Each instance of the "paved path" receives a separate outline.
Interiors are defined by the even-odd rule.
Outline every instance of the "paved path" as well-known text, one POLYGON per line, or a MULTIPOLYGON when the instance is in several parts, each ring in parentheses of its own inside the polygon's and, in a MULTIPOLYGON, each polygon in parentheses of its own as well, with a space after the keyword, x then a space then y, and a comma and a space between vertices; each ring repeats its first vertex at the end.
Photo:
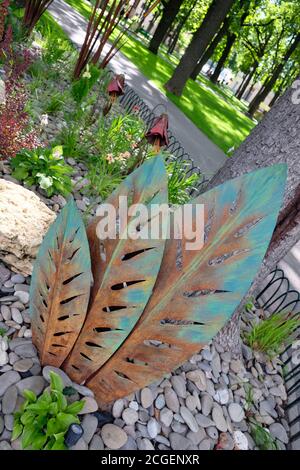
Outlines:
MULTIPOLYGON (((181 142, 187 153, 189 153, 195 162, 201 169, 206 176, 210 178, 223 165, 227 158, 225 154, 204 134, 152 83, 141 73, 135 65, 119 51, 110 63, 110 67, 117 73, 125 73, 127 84, 132 87, 151 109, 162 102, 167 108, 170 120, 170 129, 177 140, 181 142)), ((77 47, 82 45, 85 35, 87 21, 76 11, 69 5, 62 0, 54 0, 53 4, 50 6, 49 11, 68 35, 72 41, 77 47)))

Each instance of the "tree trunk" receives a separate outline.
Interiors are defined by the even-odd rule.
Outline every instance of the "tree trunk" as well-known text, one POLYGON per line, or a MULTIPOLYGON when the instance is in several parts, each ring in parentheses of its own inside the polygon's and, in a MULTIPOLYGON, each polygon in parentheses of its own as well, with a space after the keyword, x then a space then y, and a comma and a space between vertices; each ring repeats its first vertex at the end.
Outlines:
POLYGON ((177 26, 169 45, 168 53, 171 54, 174 52, 176 46, 180 36, 180 34, 184 26, 190 15, 198 0, 194 0, 194 1, 191 7, 186 13, 180 20, 177 26))
POLYGON ((278 64, 269 80, 265 83, 263 89, 254 99, 251 103, 249 107, 249 113, 252 117, 258 108, 260 104, 267 96, 272 89, 281 73, 283 70, 285 65, 289 59, 300 43, 300 32, 295 38, 286 53, 281 63, 278 64))
POLYGON ((239 90, 236 95, 237 99, 242 99, 242 98, 250 83, 258 67, 258 63, 256 62, 253 67, 253 68, 247 77, 243 84, 239 90))
POLYGON ((230 349, 235 354, 239 354, 239 338, 238 319, 246 298, 257 291, 268 274, 300 239, 300 161, 299 157, 300 149, 300 107, 293 98, 294 89, 289 88, 285 94, 281 96, 273 107, 251 133, 232 156, 209 183, 209 189, 228 180, 263 167, 284 162, 288 164, 288 176, 283 204, 270 245, 260 270, 255 279, 250 290, 236 311, 233 318, 223 329, 217 337, 217 341, 226 349, 230 349))
POLYGON ((271 101, 270 102, 269 106, 271 107, 269 108, 273 107, 274 103, 275 104, 281 93, 281 89, 278 89, 274 95, 271 101))
POLYGON ((244 84, 246 81, 248 77, 249 73, 245 73, 247 74, 244 74, 242 80, 235 93, 236 98, 239 95, 240 91, 244 85, 244 84))
POLYGON ((135 0, 131 8, 130 13, 130 17, 133 17, 135 15, 136 11, 138 8, 141 1, 142 0, 135 0))
POLYGON ((151 4, 151 2, 144 2, 142 6, 142 10, 141 10, 139 23, 138 27, 141 28, 142 28, 143 25, 146 18, 145 14, 149 8, 151 4))
POLYGON ((227 60, 230 53, 233 45, 237 37, 235 34, 227 34, 226 44, 213 74, 211 77, 211 81, 214 83, 217 83, 219 77, 224 65, 227 60))
POLYGON ((196 80, 197 77, 201 71, 204 65, 206 64, 220 42, 228 30, 229 26, 229 22, 225 19, 223 25, 219 30, 202 56, 200 60, 197 64, 191 75, 190 79, 196 80))
POLYGON ((152 53, 157 54, 160 46, 165 36, 167 30, 169 29, 176 17, 184 0, 169 0, 169 1, 164 8, 162 17, 149 44, 149 49, 152 53))
POLYGON ((177 96, 181 96, 185 85, 196 65, 199 59, 204 53, 209 44, 219 29, 226 16, 233 4, 235 0, 213 0, 201 25, 195 33, 192 40, 170 80, 166 83, 165 88, 170 92, 177 96))
POLYGON ((152 19, 150 21, 146 31, 149 33, 150 33, 155 24, 155 23, 157 20, 159 16, 159 12, 156 12, 152 17, 152 19))
POLYGON ((248 90, 246 95, 245 98, 246 102, 248 99, 248 97, 249 99, 255 86, 255 83, 253 82, 248 90))

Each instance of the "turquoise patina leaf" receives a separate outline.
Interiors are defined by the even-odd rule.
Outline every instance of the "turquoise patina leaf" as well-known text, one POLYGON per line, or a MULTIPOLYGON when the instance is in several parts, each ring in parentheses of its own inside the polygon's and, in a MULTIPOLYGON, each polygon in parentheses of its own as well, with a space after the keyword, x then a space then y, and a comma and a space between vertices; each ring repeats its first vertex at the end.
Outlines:
POLYGON ((204 204, 205 212, 204 237, 204 247, 196 251, 185 251, 185 238, 181 245, 182 252, 180 264, 177 257, 178 241, 173 239, 168 241, 161 267, 153 293, 145 310, 134 330, 111 358, 99 371, 87 380, 87 385, 93 389, 99 403, 106 403, 122 397, 155 381, 174 370, 211 340, 226 323, 248 290, 260 266, 269 244, 276 222, 282 201, 286 176, 286 165, 282 164, 259 170, 224 183, 194 200, 193 204, 204 204))
POLYGON ((40 247, 33 271, 30 293, 30 312, 32 319, 33 342, 37 346, 42 364, 53 365, 59 367, 70 352, 84 323, 90 294, 91 280, 91 268, 89 247, 85 229, 79 212, 72 198, 62 210, 48 231, 40 247))

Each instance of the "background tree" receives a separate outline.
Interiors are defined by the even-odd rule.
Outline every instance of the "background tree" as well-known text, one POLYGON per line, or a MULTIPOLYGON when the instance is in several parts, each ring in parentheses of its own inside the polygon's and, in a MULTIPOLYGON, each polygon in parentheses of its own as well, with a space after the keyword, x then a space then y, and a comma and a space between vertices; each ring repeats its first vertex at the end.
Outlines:
MULTIPOLYGON (((228 23, 228 28, 226 32, 226 39, 224 48, 214 71, 211 77, 211 81, 215 83, 217 82, 221 72, 227 61, 230 55, 232 49, 238 37, 241 33, 241 31, 250 12, 251 0, 245 0, 243 3, 241 9, 240 2, 236 2, 236 3, 230 11, 227 21, 226 23, 226 18, 223 24, 228 23)), ((258 4, 255 2, 255 6, 258 4)))
POLYGON ((190 77, 191 79, 196 80, 197 77, 201 71, 204 66, 208 61, 227 32, 229 27, 229 22, 228 18, 225 18, 225 19, 222 26, 211 42, 198 62, 192 73, 190 77))
POLYGON ((178 41, 181 33, 186 23, 197 4, 198 0, 192 0, 188 1, 185 1, 177 16, 178 20, 176 25, 173 29, 173 33, 171 36, 168 52, 171 55, 174 51, 178 41))
MULTIPOLYGON (((294 87, 290 87, 286 93, 280 97, 271 110, 251 133, 232 156, 210 182, 209 189, 230 179, 260 168, 283 162, 288 163, 288 175, 284 200, 269 249, 262 264, 261 269, 252 285, 247 297, 255 292, 269 273, 300 239, 300 121, 300 75, 294 87)), ((233 318, 218 335, 218 341, 226 350, 230 349, 234 352, 239 353, 239 333, 238 320, 242 305, 236 311, 233 318)))
POLYGON ((203 54, 211 41, 220 28, 235 0, 213 0, 201 25, 195 33, 190 44, 170 79, 165 86, 168 91, 178 96, 181 96, 185 85, 191 74, 195 68, 199 59, 203 54))
POLYGON ((300 32, 292 38, 288 48, 285 54, 278 64, 275 67, 273 71, 271 76, 268 77, 263 85, 262 90, 256 95, 252 101, 249 106, 249 114, 253 116, 260 104, 268 95, 272 90, 277 80, 281 74, 284 69, 285 65, 296 50, 300 44, 300 32))
POLYGON ((152 53, 157 54, 159 48, 169 28, 172 24, 176 17, 184 1, 185 0, 170 0, 167 2, 163 0, 162 4, 164 7, 162 16, 160 21, 151 40, 149 45, 149 49, 152 53))

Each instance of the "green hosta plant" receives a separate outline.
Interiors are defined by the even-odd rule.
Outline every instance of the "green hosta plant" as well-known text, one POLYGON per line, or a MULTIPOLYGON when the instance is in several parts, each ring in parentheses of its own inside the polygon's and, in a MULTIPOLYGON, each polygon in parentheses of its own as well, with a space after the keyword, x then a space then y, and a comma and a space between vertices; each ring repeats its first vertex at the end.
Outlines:
POLYGON ((45 390, 39 398, 31 390, 24 390, 25 401, 18 412, 14 414, 14 423, 12 435, 12 441, 21 437, 22 449, 41 450, 66 450, 64 442, 66 433, 70 425, 79 422, 78 414, 82 409, 84 405, 84 401, 78 401, 68 404, 67 399, 63 392, 63 383, 60 376, 51 371, 50 374, 50 391, 45 390))
POLYGON ((63 156, 62 157, 63 150, 61 146, 50 148, 44 148, 40 147, 30 151, 25 149, 18 153, 11 161, 11 165, 13 169, 13 177, 21 181, 24 181, 28 186, 37 185, 45 191, 48 197, 50 197, 54 194, 59 194, 66 195, 70 193, 72 188, 72 183, 70 177, 73 171, 71 167, 65 163, 63 156))

